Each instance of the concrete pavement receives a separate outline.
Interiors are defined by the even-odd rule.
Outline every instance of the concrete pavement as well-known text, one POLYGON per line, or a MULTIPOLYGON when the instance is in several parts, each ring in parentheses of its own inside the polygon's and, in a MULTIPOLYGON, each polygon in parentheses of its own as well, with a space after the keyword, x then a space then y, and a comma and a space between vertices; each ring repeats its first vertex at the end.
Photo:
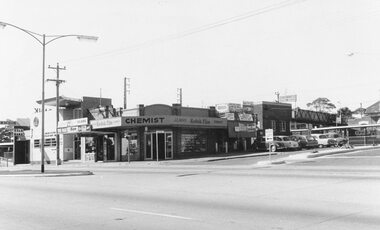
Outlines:
MULTIPOLYGON (((134 161, 130 163, 126 162, 102 162, 92 163, 72 162, 66 162, 62 165, 58 166, 46 164, 45 167, 45 173, 40 173, 40 164, 33 165, 29 164, 6 167, 0 167, 0 176, 29 176, 34 177, 65 176, 77 176, 92 175, 93 173, 87 170, 79 170, 82 169, 113 168, 152 168, 156 167, 175 168, 197 168, 202 167, 197 163, 206 162, 212 162, 243 158, 249 158, 269 156, 268 151, 263 153, 226 154, 219 156, 211 156, 207 157, 177 160, 161 161, 134 161)), ((343 148, 325 149, 318 149, 307 151, 301 153, 297 152, 279 152, 271 153, 271 160, 260 161, 255 164, 247 166, 239 165, 232 166, 224 165, 220 165, 216 166, 212 165, 208 165, 202 166, 210 169, 217 168, 234 168, 238 169, 245 168, 266 167, 281 164, 286 164, 304 161, 309 161, 313 158, 336 154, 363 150, 380 149, 380 146, 363 146, 350 149, 343 148)))
POLYGON ((258 162, 258 165, 270 165, 294 163, 299 162, 306 161, 310 161, 311 159, 330 155, 346 153, 367 150, 380 149, 380 146, 358 146, 360 147, 348 148, 338 148, 334 149, 322 150, 321 151, 315 150, 298 154, 291 155, 283 158, 278 158, 274 160, 269 161, 262 161, 258 162))

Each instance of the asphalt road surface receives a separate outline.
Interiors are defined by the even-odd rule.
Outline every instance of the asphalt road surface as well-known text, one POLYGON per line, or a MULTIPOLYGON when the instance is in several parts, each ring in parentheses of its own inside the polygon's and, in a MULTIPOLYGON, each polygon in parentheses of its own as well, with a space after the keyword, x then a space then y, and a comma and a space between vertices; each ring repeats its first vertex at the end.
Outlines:
POLYGON ((298 162, 293 164, 259 168, 255 167, 215 168, 206 165, 175 167, 168 165, 140 167, 91 168, 95 175, 70 177, 0 177, 0 229, 39 229, 164 229, 322 229, 379 229, 380 223, 380 154, 379 150, 336 155, 298 162))

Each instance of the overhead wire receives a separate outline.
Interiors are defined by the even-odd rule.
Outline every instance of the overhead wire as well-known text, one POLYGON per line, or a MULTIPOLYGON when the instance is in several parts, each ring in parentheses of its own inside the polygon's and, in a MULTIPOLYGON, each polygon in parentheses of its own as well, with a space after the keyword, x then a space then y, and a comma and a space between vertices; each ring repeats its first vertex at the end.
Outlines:
POLYGON ((99 58, 103 57, 119 55, 131 52, 140 49, 169 41, 178 39, 182 38, 210 30, 233 23, 257 16, 276 10, 294 5, 308 0, 286 0, 262 8, 253 10, 239 15, 227 18, 211 23, 187 30, 179 33, 173 34, 168 35, 163 37, 150 40, 138 44, 101 53, 89 56, 76 59, 69 60, 65 62, 84 60, 83 59, 99 58))

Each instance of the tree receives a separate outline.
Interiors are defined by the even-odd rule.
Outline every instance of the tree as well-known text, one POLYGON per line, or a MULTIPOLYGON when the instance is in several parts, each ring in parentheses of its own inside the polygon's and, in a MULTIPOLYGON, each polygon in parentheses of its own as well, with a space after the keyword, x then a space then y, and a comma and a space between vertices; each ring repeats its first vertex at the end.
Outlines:
POLYGON ((342 107, 344 108, 340 108, 337 112, 337 114, 338 114, 343 117, 349 118, 353 118, 352 117, 353 112, 347 107, 342 107))
POLYGON ((330 112, 331 110, 336 108, 336 106, 332 103, 331 102, 328 98, 320 97, 319 97, 312 102, 307 104, 307 107, 312 108, 313 108, 317 111, 324 112, 330 112))

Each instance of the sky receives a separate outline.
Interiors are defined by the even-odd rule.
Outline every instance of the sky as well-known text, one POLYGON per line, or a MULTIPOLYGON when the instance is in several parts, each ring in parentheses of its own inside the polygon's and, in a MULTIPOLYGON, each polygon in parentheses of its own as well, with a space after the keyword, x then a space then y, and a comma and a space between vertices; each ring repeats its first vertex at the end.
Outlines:
MULTIPOLYGON (((115 107, 123 107, 123 82, 125 77, 130 78, 130 92, 127 96, 128 108, 134 108, 139 104, 177 104, 177 89, 182 88, 183 106, 206 107, 222 103, 241 103, 245 101, 275 101, 277 91, 281 96, 297 94, 297 102, 293 105, 306 109, 306 104, 319 97, 326 97, 338 107, 348 107, 353 110, 361 106, 368 107, 380 99, 380 1, 374 0, 172 0, 70 0, 63 1, 50 0, 1 0, 0 20, 39 34, 54 35, 76 34, 98 36, 98 42, 78 40, 73 36, 56 40, 46 45, 46 79, 56 78, 56 72, 47 66, 63 65, 67 69, 60 71, 60 78, 66 81, 60 88, 61 95, 74 98, 87 96, 111 98, 115 107)), ((0 120, 30 117, 42 93, 42 45, 23 31, 7 26, 0 31, 0 120)), ((55 97, 55 82, 45 82, 45 98, 55 97)))

